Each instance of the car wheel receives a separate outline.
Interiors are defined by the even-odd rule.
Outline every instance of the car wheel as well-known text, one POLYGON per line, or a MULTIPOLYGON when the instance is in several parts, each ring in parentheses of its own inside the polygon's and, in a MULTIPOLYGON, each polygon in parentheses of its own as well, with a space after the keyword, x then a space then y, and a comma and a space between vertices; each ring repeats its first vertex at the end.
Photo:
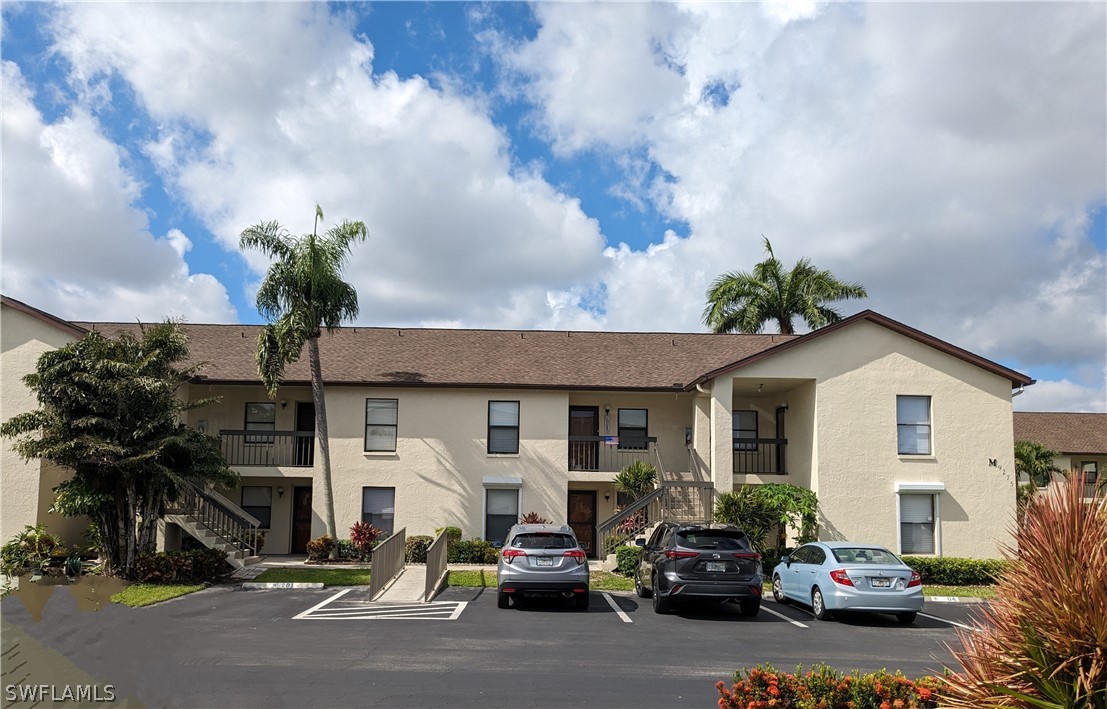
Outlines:
POLYGON ((634 583, 636 595, 641 598, 648 598, 652 597, 653 593, 651 589, 647 589, 642 583, 640 573, 636 573, 634 583))
POLYGON ((907 625, 912 624, 916 620, 917 614, 916 612, 905 612, 901 613, 897 613, 896 616, 897 620, 900 624, 907 625))
POLYGON ((588 610, 590 598, 588 593, 584 593, 576 596, 574 600, 575 608, 579 610, 588 610))
POLYGON ((818 587, 814 587, 812 594, 812 610, 816 619, 820 620, 827 620, 831 617, 831 613, 827 610, 822 592, 818 587))
POLYGON ((510 598, 509 594, 502 592, 498 592, 497 597, 497 604, 498 608, 504 609, 509 608, 510 602, 510 598))
POLYGON ((779 603, 786 606, 790 601, 784 593, 782 587, 782 583, 779 575, 775 575, 772 582, 772 591, 774 599, 779 603))
POLYGON ((758 615, 760 608, 760 600, 756 599, 740 600, 740 609, 743 616, 748 617, 755 617, 758 615))
POLYGON ((668 613, 671 607, 671 602, 669 598, 664 596, 655 589, 654 587, 652 596, 653 598, 653 608, 655 613, 662 614, 668 613))

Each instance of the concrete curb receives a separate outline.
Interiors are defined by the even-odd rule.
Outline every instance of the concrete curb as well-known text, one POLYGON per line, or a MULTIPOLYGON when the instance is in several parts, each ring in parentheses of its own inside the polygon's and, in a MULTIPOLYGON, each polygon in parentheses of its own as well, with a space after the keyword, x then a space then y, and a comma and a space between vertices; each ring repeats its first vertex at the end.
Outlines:
POLYGON ((935 596, 924 596, 925 602, 950 603, 975 603, 977 604, 986 602, 991 599, 976 597, 935 596))
POLYGON ((324 583, 319 582, 245 582, 240 585, 245 589, 258 589, 262 590, 269 589, 320 589, 324 588, 324 583))

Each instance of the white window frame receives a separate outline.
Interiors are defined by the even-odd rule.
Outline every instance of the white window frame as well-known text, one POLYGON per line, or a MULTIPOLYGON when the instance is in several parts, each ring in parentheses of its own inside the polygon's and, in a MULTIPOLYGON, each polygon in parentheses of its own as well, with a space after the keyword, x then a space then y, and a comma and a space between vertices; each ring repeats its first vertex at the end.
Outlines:
POLYGON ((517 511, 520 515, 523 508, 521 494, 522 478, 511 476, 486 476, 482 479, 481 510, 481 539, 487 539, 487 490, 492 489, 515 489, 517 493, 517 511))
POLYGON ((906 483, 897 482, 894 486, 896 495, 895 504, 896 526, 896 548, 897 554, 904 555, 902 541, 901 502, 900 495, 929 495, 933 498, 934 520, 934 551, 933 555, 917 554, 911 555, 942 557, 942 547, 940 504, 941 493, 945 491, 945 484, 940 482, 906 483))
POLYGON ((398 399, 394 398, 384 398, 368 397, 366 401, 365 422, 363 440, 364 453, 395 453, 398 448, 398 399), (369 402, 391 402, 393 405, 393 410, 395 418, 395 423, 389 424, 369 423, 369 402), (393 443, 391 448, 369 448, 369 431, 370 427, 388 428, 392 428, 393 432, 393 443))
POLYGON ((932 458, 935 454, 933 397, 929 395, 911 394, 896 395, 896 442, 897 454, 902 458, 932 458), (928 450, 924 453, 906 453, 900 450, 899 437, 899 432, 901 425, 922 425, 920 424, 901 424, 899 417, 899 403, 900 399, 925 399, 927 404, 927 446, 928 450))

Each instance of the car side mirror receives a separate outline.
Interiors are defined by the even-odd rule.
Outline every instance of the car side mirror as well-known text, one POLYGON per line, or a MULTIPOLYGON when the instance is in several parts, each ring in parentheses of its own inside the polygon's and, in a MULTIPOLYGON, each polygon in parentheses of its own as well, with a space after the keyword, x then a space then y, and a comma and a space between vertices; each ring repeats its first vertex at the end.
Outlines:
POLYGON ((780 563, 786 564, 786 567, 790 567, 792 560, 789 555, 785 555, 780 558, 780 563))
POLYGON ((640 547, 645 547, 647 541, 643 538, 637 538, 634 542, 635 546, 640 547))

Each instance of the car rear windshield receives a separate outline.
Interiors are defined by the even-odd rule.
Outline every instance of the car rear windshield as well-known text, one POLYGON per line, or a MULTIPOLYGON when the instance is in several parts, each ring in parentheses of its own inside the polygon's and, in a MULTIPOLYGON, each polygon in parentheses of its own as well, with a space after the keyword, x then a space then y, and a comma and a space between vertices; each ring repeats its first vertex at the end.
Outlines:
POLYGON ((568 549, 575 548, 577 544, 572 536, 566 534, 552 533, 524 533, 516 536, 512 541, 511 546, 518 548, 535 549, 568 549))
POLYGON ((879 548, 838 548, 832 550, 837 561, 841 563, 880 565, 902 565, 902 561, 888 550, 879 548))
POLYGON ((689 530, 676 533, 677 542, 680 546, 695 549, 746 550, 750 549, 749 541, 745 533, 738 531, 704 529, 706 530, 689 530))

